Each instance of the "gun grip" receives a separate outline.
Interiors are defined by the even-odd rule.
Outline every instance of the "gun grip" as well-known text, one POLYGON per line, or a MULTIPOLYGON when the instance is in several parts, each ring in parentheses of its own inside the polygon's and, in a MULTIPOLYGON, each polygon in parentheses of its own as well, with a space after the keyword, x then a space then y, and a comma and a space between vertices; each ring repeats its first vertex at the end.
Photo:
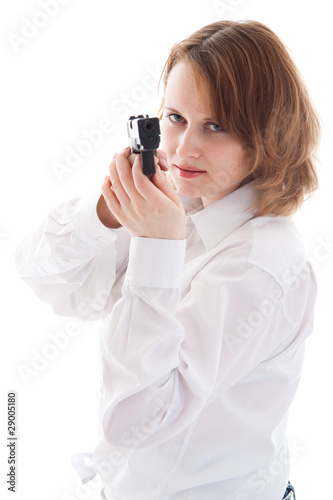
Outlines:
POLYGON ((142 151, 141 154, 143 166, 143 173, 148 176, 156 173, 155 165, 154 156, 155 151, 142 151))

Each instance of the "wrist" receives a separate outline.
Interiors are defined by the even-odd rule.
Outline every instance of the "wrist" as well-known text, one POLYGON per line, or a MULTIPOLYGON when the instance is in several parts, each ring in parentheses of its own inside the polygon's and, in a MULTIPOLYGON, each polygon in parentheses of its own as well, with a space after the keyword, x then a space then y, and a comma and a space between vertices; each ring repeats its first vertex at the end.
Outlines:
POLYGON ((122 226, 121 225, 114 215, 112 214, 107 205, 103 196, 104 195, 101 195, 97 203, 96 208, 96 212, 99 219, 102 223, 102 224, 108 228, 113 229, 119 228, 122 226))

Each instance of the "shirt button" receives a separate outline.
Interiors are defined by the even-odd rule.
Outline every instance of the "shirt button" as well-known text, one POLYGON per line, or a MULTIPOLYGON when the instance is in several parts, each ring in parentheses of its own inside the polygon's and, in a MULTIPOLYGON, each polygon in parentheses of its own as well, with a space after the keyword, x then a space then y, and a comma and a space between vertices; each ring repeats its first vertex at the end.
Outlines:
POLYGON ((104 242, 106 241, 106 238, 101 236, 100 235, 97 239, 99 240, 97 241, 104 242))
POLYGON ((70 262, 67 260, 62 260, 61 264, 62 263, 64 265, 68 265, 70 262))

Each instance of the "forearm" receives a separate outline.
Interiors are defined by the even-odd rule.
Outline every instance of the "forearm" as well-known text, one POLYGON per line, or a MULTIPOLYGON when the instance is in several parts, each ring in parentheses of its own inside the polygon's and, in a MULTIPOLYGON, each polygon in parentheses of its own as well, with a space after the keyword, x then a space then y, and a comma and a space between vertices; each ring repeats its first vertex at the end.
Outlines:
MULTIPOLYGON (((105 322, 102 332, 101 355, 103 378, 103 390, 102 403, 104 432, 108 440, 121 446, 129 445, 127 431, 132 423, 135 424, 142 415, 149 415, 155 408, 157 400, 163 401, 162 406, 167 413, 169 405, 174 404, 170 399, 173 389, 172 370, 177 370, 179 361, 179 349, 184 337, 182 325, 175 319, 174 315, 180 300, 180 288, 185 249, 185 241, 157 240, 146 238, 132 238, 129 261, 123 288, 123 297, 115 306, 105 322), (128 404, 131 408, 130 414, 126 417, 123 410, 128 404), (124 416, 119 420, 120 412, 124 416), (137 408, 133 415, 132 408, 137 408)), ((160 407, 159 413, 163 412, 160 407)))
POLYGON ((93 196, 83 200, 75 199, 60 205, 48 215, 34 233, 27 236, 18 248, 15 255, 15 261, 19 275, 32 289, 41 300, 51 305, 58 314, 73 315, 79 315, 83 314, 91 316, 90 307, 94 308, 94 320, 96 310, 93 305, 98 299, 98 311, 102 312, 101 296, 106 304, 118 272, 126 263, 128 255, 129 236, 123 228, 113 231, 102 225, 96 213, 97 196, 93 196))

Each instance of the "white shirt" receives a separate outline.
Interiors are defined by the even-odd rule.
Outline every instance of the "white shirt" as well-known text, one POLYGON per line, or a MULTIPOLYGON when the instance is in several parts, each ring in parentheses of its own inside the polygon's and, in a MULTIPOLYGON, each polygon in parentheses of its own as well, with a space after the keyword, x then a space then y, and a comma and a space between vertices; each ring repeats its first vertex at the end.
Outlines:
POLYGON ((299 382, 304 352, 304 342, 312 329, 316 288, 315 279, 294 224, 290 217, 256 217, 247 209, 258 193, 250 183, 204 209, 197 200, 183 199, 188 214, 186 241, 130 237, 124 228, 111 230, 102 225, 96 214, 96 197, 72 200, 56 208, 33 235, 27 237, 17 251, 16 260, 19 274, 42 300, 52 305, 57 314, 77 316, 84 320, 104 319, 101 333, 100 438, 93 455, 94 465, 103 478, 106 498, 113 500, 281 500, 289 478, 287 443, 285 438, 288 410, 299 382))

